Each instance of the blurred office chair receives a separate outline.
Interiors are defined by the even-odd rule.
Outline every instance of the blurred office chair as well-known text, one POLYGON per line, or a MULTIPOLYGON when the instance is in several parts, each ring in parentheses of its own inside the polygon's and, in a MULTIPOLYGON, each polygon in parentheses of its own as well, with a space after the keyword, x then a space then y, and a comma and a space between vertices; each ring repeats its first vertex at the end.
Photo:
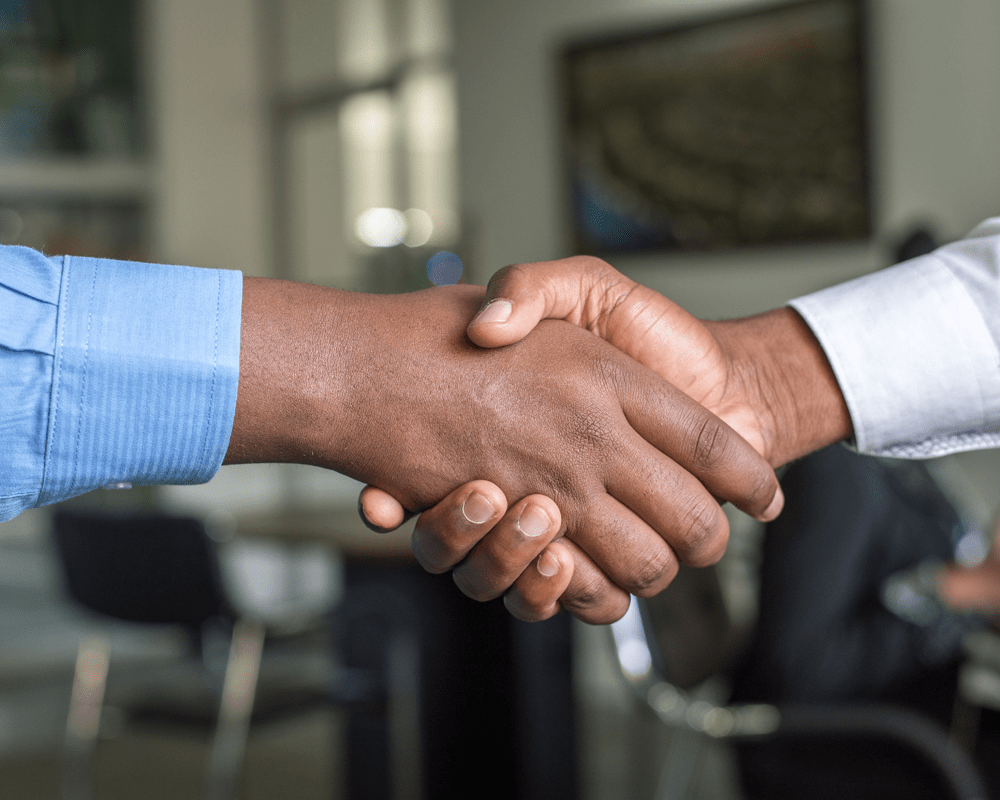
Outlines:
POLYGON ((707 743, 714 740, 747 741, 817 738, 843 740, 882 740, 898 744, 918 755, 938 774, 947 796, 959 800, 986 800, 987 794, 979 774, 964 750, 933 720, 907 708, 871 703, 809 704, 727 703, 727 684, 715 675, 684 689, 664 674, 676 651, 669 643, 660 640, 652 622, 649 608, 658 601, 634 598, 626 615, 611 626, 619 667, 635 697, 672 732, 655 795, 656 800, 682 800, 689 797, 696 770, 707 743))
MULTIPOLYGON (((386 767, 394 775, 394 787, 407 784, 419 761, 410 731, 417 730, 416 713, 407 688, 416 670, 409 642, 393 640, 384 670, 351 670, 334 666, 326 643, 333 618, 325 616, 274 637, 262 621, 237 614, 226 594, 215 546, 200 520, 159 514, 114 515, 58 510, 54 516, 54 540, 69 596, 83 608, 108 618, 139 623, 180 626, 192 644, 194 670, 183 671, 175 664, 145 673, 120 701, 130 720, 193 725, 214 729, 206 781, 206 794, 210 799, 235 797, 251 724, 334 704, 388 715, 391 761, 386 767), (217 663, 220 639, 229 641, 224 667, 217 663), (318 637, 324 658, 302 661, 303 654, 315 656, 318 637), (265 653, 265 638, 276 663, 271 671, 265 653)), ((106 636, 85 637, 79 648, 66 733, 64 793, 67 800, 91 796, 90 764, 99 733, 111 652, 106 636)), ((368 609, 354 609, 348 624, 363 624, 368 609)))
MULTIPOLYGON (((983 783, 965 751, 927 714, 879 700, 896 684, 957 658, 961 632, 942 624, 922 628, 894 615, 879 599, 887 578, 932 556, 945 559, 954 545, 956 516, 919 465, 892 465, 835 447, 794 463, 781 478, 787 501, 784 514, 768 526, 763 547, 760 612, 754 632, 737 630, 730 622, 715 569, 682 571, 669 588, 653 599, 633 602, 627 615, 612 627, 620 669, 643 704, 674 732, 659 788, 661 798, 682 798, 687 794, 696 760, 710 739, 798 745, 805 739, 887 743, 893 752, 907 751, 928 764, 954 798, 985 798, 983 783), (731 703, 733 678, 743 698, 766 702, 731 703)), ((768 768, 770 782, 792 783, 768 768)), ((823 766, 837 768, 836 757, 823 766)), ((807 773, 805 782, 821 780, 807 773)))

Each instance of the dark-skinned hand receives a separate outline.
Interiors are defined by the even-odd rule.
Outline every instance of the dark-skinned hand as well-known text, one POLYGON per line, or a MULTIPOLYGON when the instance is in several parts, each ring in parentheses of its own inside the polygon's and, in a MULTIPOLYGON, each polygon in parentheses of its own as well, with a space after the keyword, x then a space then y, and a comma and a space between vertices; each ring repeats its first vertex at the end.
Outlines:
MULTIPOLYGON (((725 421, 775 467, 851 434, 850 419, 838 386, 821 348, 801 318, 788 307, 750 318, 720 322, 700 321, 659 293, 634 282, 598 258, 582 257, 512 266, 498 272, 490 282, 484 304, 467 330, 470 340, 487 349, 508 346, 528 335, 544 319, 563 319, 589 331, 660 374, 693 399, 725 421)), ((560 603, 574 608, 573 578, 564 573, 576 563, 559 549, 560 541, 540 550, 534 567, 526 557, 534 552, 519 542, 524 538, 511 516, 526 502, 541 503, 543 498, 523 498, 505 517, 499 513, 485 520, 471 519, 462 506, 470 493, 464 485, 418 520, 413 545, 437 554, 432 566, 438 570, 455 567, 455 581, 472 597, 486 596, 504 587, 507 606, 520 619, 544 619, 557 611, 560 603)), ((390 495, 368 486, 360 498, 364 518, 384 530, 402 524, 406 512, 390 495)), ((773 518, 781 508, 780 494, 763 514, 728 496, 737 506, 763 520, 773 518)), ((497 487, 479 485, 476 491, 506 509, 497 487)), ((627 554, 617 556, 620 566, 605 575, 628 573, 627 554)))
MULTIPOLYGON (((624 614, 629 593, 652 594, 665 587, 679 563, 712 564, 724 550, 729 528, 716 498, 732 499, 754 515, 766 515, 777 497, 778 483, 767 462, 732 429, 694 400, 607 342, 576 325, 549 320, 513 346, 487 350, 470 343, 464 328, 484 300, 482 288, 459 286, 398 295, 365 295, 279 281, 249 278, 245 281, 239 395, 227 462, 292 461, 331 468, 374 486, 412 512, 428 509, 471 480, 487 479, 506 497, 544 496, 555 502, 559 519, 550 504, 532 503, 522 526, 541 531, 533 541, 560 536, 555 558, 561 564, 571 556, 573 571, 559 602, 590 622, 608 621, 624 614)), ((475 581, 470 573, 468 586, 482 598, 503 592, 503 584, 475 581)), ((418 538, 415 549, 425 566, 440 568, 431 544, 418 538)), ((515 558, 531 560, 530 547, 518 549, 515 558)))

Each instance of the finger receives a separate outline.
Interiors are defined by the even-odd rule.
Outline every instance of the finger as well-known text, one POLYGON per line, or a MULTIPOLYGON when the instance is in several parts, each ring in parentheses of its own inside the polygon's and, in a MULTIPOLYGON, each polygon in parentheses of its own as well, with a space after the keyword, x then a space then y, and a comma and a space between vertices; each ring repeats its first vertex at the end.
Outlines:
MULTIPOLYGON (((603 494, 594 498, 587 510, 587 517, 567 533, 567 537, 582 550, 595 565, 599 565, 602 575, 625 592, 644 597, 655 595, 666 587, 678 571, 678 557, 659 529, 654 529, 635 513, 609 494, 603 494)), ((721 524, 725 525, 725 518, 720 509, 721 524)), ((724 547, 725 531, 720 531, 724 547)))
POLYGON ((692 371, 692 365, 701 363, 706 354, 706 338, 711 339, 702 322, 665 296, 628 278, 601 259, 588 256, 577 256, 558 260, 511 265, 500 270, 490 279, 482 306, 466 330, 472 343, 489 348, 507 345, 524 338, 542 319, 560 319, 590 330, 623 352, 686 390, 698 386, 698 370, 692 371))
POLYGON ((557 541, 569 550, 573 558, 573 572, 569 584, 560 599, 561 606, 574 616, 581 620, 590 624, 608 624, 621 618, 628 609, 630 602, 630 595, 619 587, 613 584, 597 565, 573 542, 565 537, 557 541))
POLYGON ((515 618, 528 622, 542 621, 555 615, 561 609, 560 598, 568 588, 574 573, 574 561, 572 552, 564 539, 557 539, 548 545, 529 568, 524 571, 504 595, 504 605, 515 618))
POLYGON ((364 487, 359 496, 358 506, 359 514, 365 525, 374 531, 382 533, 394 530, 403 524, 412 514, 405 509, 393 496, 375 487, 369 485, 364 487))
POLYGON ((436 505, 421 514, 417 521, 411 541, 411 547, 416 558, 426 571, 437 574, 449 570, 461 561, 484 535, 488 534, 507 509, 507 501, 503 492, 495 485, 487 481, 478 480, 467 483, 455 490, 436 505))
POLYGON ((694 476, 713 497, 729 502, 759 520, 766 522, 776 518, 783 507, 784 499, 778 480, 769 463, 745 440, 723 421, 679 390, 643 367, 635 365, 620 377, 618 389, 626 419, 639 436, 655 448, 642 453, 642 446, 628 456, 635 464, 644 465, 648 476, 645 484, 627 479, 610 491, 637 512, 636 502, 645 506, 644 519, 656 528, 676 517, 678 509, 686 513, 680 501, 692 502, 707 515, 710 510, 689 476, 694 476), (658 480, 677 489, 675 497, 656 491, 658 480), (669 456, 670 464, 659 455, 669 456))
POLYGON ((650 536, 658 538, 677 561, 691 566, 702 567, 716 563, 723 554, 728 541, 729 529, 728 520, 719 503, 698 479, 639 439, 634 444, 633 463, 641 464, 641 479, 618 470, 608 478, 606 501, 613 509, 605 512, 609 519, 603 526, 585 525, 580 533, 572 536, 608 573, 611 578, 634 594, 645 597, 658 592, 667 585, 656 572, 672 569, 665 553, 659 550, 650 536), (616 550, 620 554, 613 569, 606 559, 614 559, 616 550), (619 583, 618 577, 625 578, 629 583, 619 583))
POLYGON ((472 320, 467 330, 469 337, 475 344, 485 347, 495 347, 512 343, 523 338, 543 319, 563 319, 588 328, 606 308, 613 308, 620 297, 628 293, 636 284, 602 260, 585 255, 560 260, 508 266, 500 270, 490 279, 482 308, 472 320))
POLYGON ((463 562, 455 568, 453 575, 455 581, 464 594, 475 600, 484 601, 496 598, 503 594, 523 572, 531 570, 531 565, 547 546, 561 532, 562 522, 560 512, 554 501, 542 495, 531 495, 516 503, 471 550, 463 562))
POLYGON ((943 601, 952 608, 961 611, 1000 614, 1000 566, 994 561, 990 560, 974 567, 964 568, 953 566, 944 569, 938 579, 938 592, 943 601))

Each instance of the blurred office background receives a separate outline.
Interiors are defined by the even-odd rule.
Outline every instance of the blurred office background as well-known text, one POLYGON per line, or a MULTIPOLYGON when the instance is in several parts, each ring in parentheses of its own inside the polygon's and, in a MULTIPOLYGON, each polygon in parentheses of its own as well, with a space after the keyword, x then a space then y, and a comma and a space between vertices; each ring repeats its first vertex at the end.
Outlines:
MULTIPOLYGON (((560 54, 567 42, 683 23, 709 15, 774 5, 730 0, 88 0, 10 0, 0 4, 0 241, 71 252, 221 268, 359 290, 404 291, 428 286, 427 259, 441 249, 459 254, 467 282, 482 283, 502 265, 570 254, 560 54)), ((647 251, 613 256, 615 266, 703 317, 743 316, 774 307, 797 295, 887 266, 899 241, 917 226, 927 226, 941 242, 958 237, 1000 209, 998 4, 989 0, 870 0, 866 51, 871 233, 851 240, 686 252, 647 251)), ((99 493, 78 502, 86 507, 152 509, 197 515, 217 527, 231 591, 250 608, 336 606, 343 594, 345 555, 396 564, 405 558, 407 531, 377 537, 349 521, 359 485, 335 474, 285 465, 226 468, 209 485, 99 493), (292 546, 280 537, 231 537, 224 532, 246 519, 338 520, 292 546)), ((109 629, 113 656, 134 662, 173 659, 178 645, 168 634, 94 622, 67 602, 49 536, 51 513, 43 508, 0 526, 0 785, 4 797, 58 797, 65 720, 80 636, 109 629)), ((642 796, 644 781, 633 774, 635 748, 650 747, 613 659, 606 629, 572 625, 576 796, 583 798, 642 796)), ((336 714, 318 713, 251 736, 243 796, 340 797, 345 723, 336 714)), ((94 766, 97 797, 197 797, 209 740, 175 732, 116 732, 110 720, 94 766)), ((1000 505, 1000 454, 984 452, 951 457, 945 466, 969 516, 985 527, 1000 505)), ((734 513, 732 549, 720 572, 733 615, 752 618, 757 527, 734 513)), ((704 796, 735 797, 724 757, 703 784, 704 796)))

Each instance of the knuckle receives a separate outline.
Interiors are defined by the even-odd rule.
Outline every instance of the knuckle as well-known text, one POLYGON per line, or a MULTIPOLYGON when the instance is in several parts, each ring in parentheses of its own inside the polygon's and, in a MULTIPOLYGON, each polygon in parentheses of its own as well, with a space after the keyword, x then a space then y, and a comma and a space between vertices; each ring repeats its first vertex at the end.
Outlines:
POLYGON ((728 543, 729 533, 727 525, 725 531, 717 537, 714 543, 714 548, 710 548, 705 551, 702 559, 698 559, 694 565, 700 567, 707 567, 718 563, 725 553, 728 543))
POLYGON ((552 615, 552 602, 533 602, 514 589, 504 594, 503 601, 506 608, 515 618, 525 622, 534 622, 541 621, 552 615))
POLYGON ((560 601, 564 607, 576 616, 594 614, 608 597, 607 585, 603 576, 593 575, 577 583, 565 592, 560 601))
POLYGON ((705 567, 710 566, 718 562, 724 554, 728 543, 729 535, 729 524, 724 514, 720 516, 721 523, 719 527, 710 538, 703 542, 701 547, 685 559, 688 565, 694 567, 705 567))
POLYGON ((447 570, 447 566, 442 566, 441 560, 438 557, 437 547, 430 546, 425 535, 424 536, 418 527, 415 531, 411 539, 411 550, 417 561, 424 570, 432 574, 439 574, 447 570))
POLYGON ((728 537, 728 521, 718 504, 708 496, 690 506, 680 539, 675 548, 681 561, 692 566, 705 566, 720 558, 728 537))
POLYGON ((573 615, 582 621, 591 624, 608 624, 621 618, 628 609, 629 595, 625 592, 613 587, 601 573, 594 573, 582 581, 576 582, 564 592, 559 601, 560 605, 573 615))
POLYGON ((610 624, 619 620, 625 615, 629 606, 629 597, 626 593, 618 597, 607 596, 602 604, 578 612, 570 611, 582 621, 594 625, 603 625, 610 624))
POLYGON ((513 602, 508 602, 505 595, 505 606, 508 612, 516 619, 522 622, 531 623, 542 621, 545 617, 539 612, 533 609, 528 609, 513 602))
POLYGON ((604 616, 599 624, 610 624, 618 621, 627 613, 629 606, 629 602, 626 597, 625 599, 613 605, 609 605, 604 616))
POLYGON ((418 525, 411 536, 411 549, 417 561, 424 570, 432 574, 441 574, 451 569, 467 555, 468 547, 464 547, 439 531, 424 528, 418 525))
POLYGON ((623 361, 616 350, 595 345, 589 359, 591 373, 595 375, 608 393, 620 394, 629 389, 632 384, 631 372, 623 367, 623 361))
POLYGON ((516 577, 529 565, 531 560, 519 559, 512 554, 487 550, 484 552, 476 551, 473 558, 468 559, 463 567, 475 571, 480 577, 480 581, 483 585, 483 592, 491 594, 490 599, 501 595, 513 582, 516 577))
POLYGON ((509 264, 498 270, 490 279, 488 283, 488 296, 493 297, 507 297, 515 287, 531 276, 523 264, 509 264))
POLYGON ((431 574, 442 574, 448 571, 451 567, 451 565, 443 561, 436 561, 418 556, 417 558, 418 562, 425 571, 431 574))
POLYGON ((585 269, 597 272, 605 272, 613 269, 608 262, 596 256, 588 254, 582 254, 576 257, 581 266, 585 269))
POLYGON ((459 567, 452 572, 453 580, 460 590, 468 597, 478 602, 485 602, 496 598, 501 593, 492 590, 489 585, 489 581, 481 580, 481 576, 467 568, 459 567))
POLYGON ((580 442, 582 446, 589 450, 600 450, 612 445, 614 438, 606 415, 601 410, 594 408, 588 408, 573 417, 573 434, 580 442))
POLYGON ((722 421, 712 415, 703 419, 697 430, 696 435, 692 443, 692 463, 702 470, 709 472, 718 467, 723 461, 729 448, 730 437, 729 432, 722 421))
POLYGON ((777 479, 769 467, 765 464, 754 470, 752 479, 743 499, 740 504, 752 513, 756 514, 765 511, 774 497, 777 487, 777 479))
POLYGON ((639 564, 632 574, 632 581, 630 586, 626 587, 631 593, 641 597, 648 597, 656 594, 664 589, 674 578, 678 570, 679 566, 676 558, 668 546, 663 542, 639 564))

